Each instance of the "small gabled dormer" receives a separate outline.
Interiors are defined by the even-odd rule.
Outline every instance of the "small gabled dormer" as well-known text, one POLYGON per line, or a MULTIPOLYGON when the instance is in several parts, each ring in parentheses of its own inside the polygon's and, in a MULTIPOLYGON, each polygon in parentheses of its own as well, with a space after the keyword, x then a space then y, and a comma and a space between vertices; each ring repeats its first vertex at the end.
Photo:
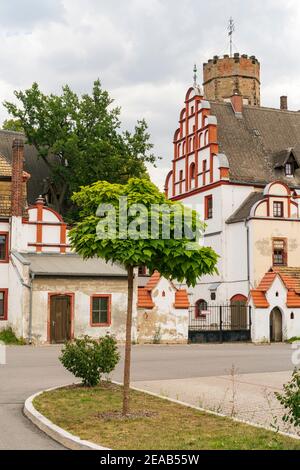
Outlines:
POLYGON ((297 171, 300 167, 300 149, 295 148, 288 148, 283 150, 279 152, 274 155, 274 168, 277 173, 278 171, 278 176, 283 177, 291 178, 295 177, 297 171))

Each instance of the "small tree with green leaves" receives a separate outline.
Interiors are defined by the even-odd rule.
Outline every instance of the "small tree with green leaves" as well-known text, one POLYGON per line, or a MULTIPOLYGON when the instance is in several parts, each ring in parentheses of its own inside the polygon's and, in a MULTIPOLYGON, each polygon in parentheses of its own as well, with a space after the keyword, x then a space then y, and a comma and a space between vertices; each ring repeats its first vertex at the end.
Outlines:
POLYGON ((282 419, 284 423, 288 423, 293 425, 296 427, 300 427, 300 370, 295 369, 293 373, 291 381, 283 386, 284 391, 283 393, 275 392, 275 395, 281 405, 283 405, 286 411, 284 414, 282 419))
POLYGON ((143 265, 149 268, 150 272, 158 270, 162 276, 182 282, 186 281, 188 286, 195 285, 198 278, 205 274, 212 274, 216 271, 217 255, 210 247, 201 247, 198 241, 205 227, 194 210, 186 209, 181 203, 168 200, 164 194, 160 192, 156 186, 147 179, 131 178, 126 185, 112 184, 104 181, 100 181, 90 186, 84 187, 80 191, 73 195, 73 199, 80 208, 80 220, 70 233, 71 244, 74 250, 84 258, 99 257, 114 263, 120 263, 126 268, 128 275, 128 306, 127 310, 124 381, 123 414, 127 415, 129 411, 129 398, 133 300, 134 268, 143 265))

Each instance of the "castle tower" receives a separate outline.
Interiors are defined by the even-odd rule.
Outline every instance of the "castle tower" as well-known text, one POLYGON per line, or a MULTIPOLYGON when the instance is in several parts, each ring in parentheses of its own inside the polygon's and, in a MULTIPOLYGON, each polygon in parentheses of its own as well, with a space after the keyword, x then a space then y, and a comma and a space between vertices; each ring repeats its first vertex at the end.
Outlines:
POLYGON ((207 100, 226 101, 234 94, 238 94, 242 95, 245 104, 256 106, 260 106, 260 64, 255 56, 248 57, 248 55, 236 53, 232 57, 225 55, 222 57, 215 56, 206 63, 203 64, 203 79, 204 95, 207 100))

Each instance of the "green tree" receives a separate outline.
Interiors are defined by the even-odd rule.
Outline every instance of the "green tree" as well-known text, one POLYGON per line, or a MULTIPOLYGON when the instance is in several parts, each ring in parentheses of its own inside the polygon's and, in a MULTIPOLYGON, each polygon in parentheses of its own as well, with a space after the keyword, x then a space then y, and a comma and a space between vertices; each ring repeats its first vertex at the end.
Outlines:
POLYGON ((61 95, 44 95, 36 82, 31 88, 24 91, 15 91, 15 95, 18 100, 18 105, 7 101, 3 104, 13 118, 15 122, 19 122, 25 133, 28 143, 35 146, 39 157, 44 160, 49 169, 49 187, 53 207, 60 213, 65 213, 70 208, 66 205, 72 193, 79 190, 81 186, 90 184, 99 180, 106 180, 112 183, 126 183, 130 177, 147 177, 145 162, 155 163, 155 158, 151 151, 153 146, 149 141, 150 136, 147 131, 147 125, 144 120, 138 121, 133 132, 121 132, 120 109, 112 106, 113 101, 107 92, 101 88, 101 84, 98 79, 94 84, 91 96, 87 94, 79 96, 71 90, 69 86, 64 86, 61 95))
POLYGON ((124 382, 123 414, 127 415, 129 411, 129 398, 133 300, 134 268, 144 264, 152 271, 157 270, 168 279, 176 279, 180 282, 185 280, 188 285, 195 285, 198 278, 205 274, 211 274, 216 271, 217 255, 210 247, 201 247, 197 241, 202 234, 205 226, 199 219, 196 211, 187 209, 180 203, 168 200, 157 188, 153 183, 146 179, 131 178, 126 185, 112 184, 104 181, 100 181, 90 186, 81 188, 81 191, 73 195, 73 199, 80 208, 80 219, 70 232, 71 243, 74 250, 84 258, 98 257, 114 263, 120 263, 126 268, 128 275, 128 304, 127 309, 124 382), (187 230, 182 237, 178 235, 183 229, 187 230), (125 197, 127 205, 126 212, 124 212, 125 197), (166 236, 166 226, 170 232, 166 236), (123 208, 119 205, 122 199, 123 208), (185 212, 185 219, 181 216, 185 212), (152 231, 155 226, 157 231, 152 231))
POLYGON ((23 125, 22 127, 22 122, 18 119, 5 119, 2 125, 2 129, 5 130, 13 131, 18 132, 24 132, 23 125))

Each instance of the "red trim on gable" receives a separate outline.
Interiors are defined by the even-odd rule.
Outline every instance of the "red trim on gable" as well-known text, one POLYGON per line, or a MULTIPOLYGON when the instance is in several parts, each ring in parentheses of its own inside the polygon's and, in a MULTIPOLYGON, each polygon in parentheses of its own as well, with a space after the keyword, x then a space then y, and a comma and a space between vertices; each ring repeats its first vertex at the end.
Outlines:
POLYGON ((146 289, 147 288, 139 287, 138 290, 138 296, 137 307, 140 308, 147 308, 151 309, 154 308, 154 304, 152 300, 151 293, 152 292, 146 289))
POLYGON ((60 246, 61 244, 60 251, 61 253, 65 253, 66 251, 66 238, 67 228, 66 224, 62 224, 61 226, 60 233, 60 246))

